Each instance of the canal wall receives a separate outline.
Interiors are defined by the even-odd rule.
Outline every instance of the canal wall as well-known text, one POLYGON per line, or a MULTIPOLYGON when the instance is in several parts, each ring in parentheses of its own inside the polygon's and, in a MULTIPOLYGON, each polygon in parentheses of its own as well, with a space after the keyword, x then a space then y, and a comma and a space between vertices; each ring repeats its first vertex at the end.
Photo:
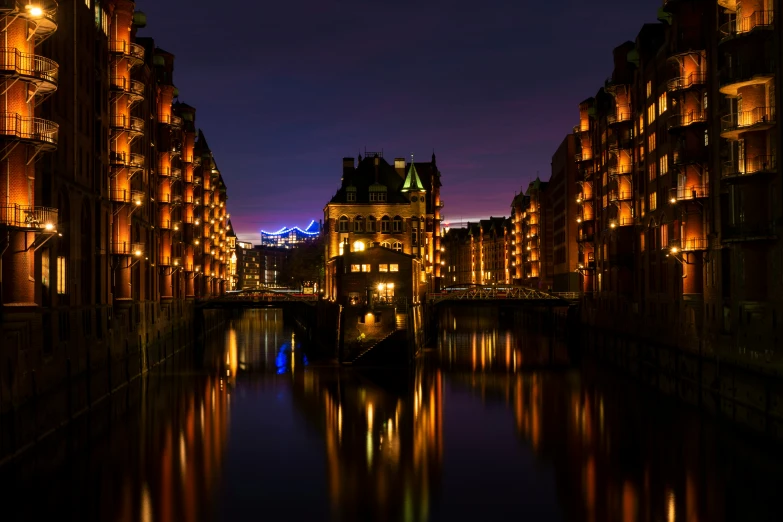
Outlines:
MULTIPOLYGON (((220 328, 223 323, 223 312, 215 310, 196 310, 194 300, 171 300, 158 303, 146 302, 115 305, 103 311, 104 323, 94 331, 76 328, 62 329, 70 334, 48 349, 41 313, 3 314, 3 344, 0 351, 0 464, 25 451, 113 395, 121 392, 150 370, 185 348, 192 346, 196 339, 220 328)), ((65 321, 78 325, 80 310, 63 311, 65 321)))

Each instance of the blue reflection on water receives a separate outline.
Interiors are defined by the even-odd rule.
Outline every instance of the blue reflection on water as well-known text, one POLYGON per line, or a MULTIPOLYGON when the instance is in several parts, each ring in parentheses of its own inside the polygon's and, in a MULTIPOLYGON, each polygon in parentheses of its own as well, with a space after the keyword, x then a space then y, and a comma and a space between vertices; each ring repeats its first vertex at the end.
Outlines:
MULTIPOLYGON (((276 374, 282 374, 287 373, 290 369, 290 362, 292 357, 295 357, 295 353, 301 349, 301 344, 297 343, 293 344, 293 351, 291 347, 292 343, 288 342, 281 345, 275 358, 276 374)), ((307 356, 303 354, 302 357, 303 366, 308 366, 308 361, 307 356)))

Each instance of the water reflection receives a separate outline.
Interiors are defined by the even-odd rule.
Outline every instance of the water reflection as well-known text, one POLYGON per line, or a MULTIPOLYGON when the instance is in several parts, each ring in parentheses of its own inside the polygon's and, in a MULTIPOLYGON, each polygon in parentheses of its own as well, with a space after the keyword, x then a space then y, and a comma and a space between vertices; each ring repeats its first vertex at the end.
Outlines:
POLYGON ((770 503, 781 483, 782 472, 774 466, 779 450, 722 427, 596 366, 571 364, 568 350, 557 337, 503 326, 490 314, 454 315, 438 338, 438 344, 408 372, 359 371, 309 361, 303 345, 277 309, 250 311, 229 321, 224 335, 209 342, 202 361, 174 360, 71 430, 68 441, 34 453, 2 472, 2 485, 11 497, 37 492, 44 497, 35 505, 12 504, 9 520, 63 519, 112 521, 289 520, 493 520, 510 518, 603 522, 773 520, 776 514, 770 503), (87 451, 68 451, 68 445, 85 446, 80 436, 92 440, 87 451))

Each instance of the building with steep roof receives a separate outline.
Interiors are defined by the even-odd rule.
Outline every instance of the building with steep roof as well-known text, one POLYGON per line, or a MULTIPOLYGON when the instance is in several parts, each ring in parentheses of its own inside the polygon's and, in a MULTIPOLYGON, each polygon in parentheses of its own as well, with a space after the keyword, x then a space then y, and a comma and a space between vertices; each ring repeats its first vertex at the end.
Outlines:
MULTIPOLYGON (((441 287, 441 223, 440 176, 434 153, 430 162, 407 162, 402 158, 396 158, 393 165, 384 160, 382 153, 367 153, 365 158, 344 158, 341 186, 324 208, 323 232, 327 265, 346 252, 364 251, 375 245, 411 255, 422 263, 422 283, 426 283, 430 289, 441 287)), ((337 294, 325 296, 336 299, 337 294)))

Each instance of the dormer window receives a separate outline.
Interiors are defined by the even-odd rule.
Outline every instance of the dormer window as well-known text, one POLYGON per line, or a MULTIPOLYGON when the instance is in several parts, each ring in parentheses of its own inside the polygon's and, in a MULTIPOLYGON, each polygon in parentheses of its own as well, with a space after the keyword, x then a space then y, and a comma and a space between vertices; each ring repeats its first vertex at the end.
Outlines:
POLYGON ((369 188, 369 194, 370 202, 385 202, 386 200, 387 189, 386 186, 377 183, 373 183, 369 188))
POLYGON ((349 186, 347 187, 346 188, 346 201, 349 202, 356 202, 356 187, 354 186, 349 186))

